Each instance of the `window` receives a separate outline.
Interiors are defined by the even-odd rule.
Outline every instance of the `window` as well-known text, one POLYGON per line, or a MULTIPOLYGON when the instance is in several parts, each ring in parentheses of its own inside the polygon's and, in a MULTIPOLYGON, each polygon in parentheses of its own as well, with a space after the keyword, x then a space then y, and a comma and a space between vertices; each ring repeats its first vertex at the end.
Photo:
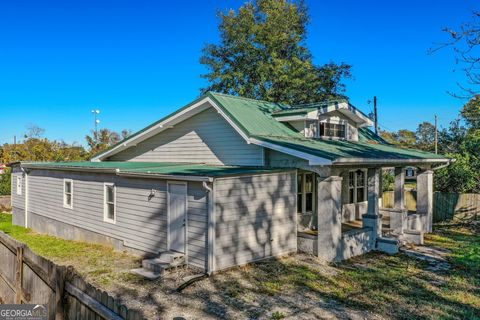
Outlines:
POLYGON ((344 138, 346 137, 345 132, 345 125, 343 124, 327 123, 321 122, 320 125, 320 136, 323 137, 329 137, 344 138))
POLYGON ((64 179, 64 184, 63 203, 65 208, 73 209, 73 181, 70 179, 64 179))
POLYGON ((314 175, 311 173, 299 173, 297 176, 297 213, 306 213, 314 211, 314 175))
POLYGON ((413 177, 415 176, 415 172, 413 168, 407 168, 406 171, 406 177, 413 177))
POLYGON ((21 176, 17 176, 16 179, 16 194, 18 195, 22 195, 22 178, 21 176))
POLYGON ((111 223, 115 223, 116 219, 116 213, 115 215, 116 207, 116 188, 114 184, 110 183, 105 183, 104 186, 104 221, 110 222, 111 223))
POLYGON ((365 184, 366 175, 364 170, 358 170, 349 172, 348 186, 349 188, 349 203, 356 203, 366 201, 366 182, 365 184))
POLYGON ((301 213, 302 211, 303 213, 303 176, 302 174, 298 174, 297 179, 297 212, 301 213))

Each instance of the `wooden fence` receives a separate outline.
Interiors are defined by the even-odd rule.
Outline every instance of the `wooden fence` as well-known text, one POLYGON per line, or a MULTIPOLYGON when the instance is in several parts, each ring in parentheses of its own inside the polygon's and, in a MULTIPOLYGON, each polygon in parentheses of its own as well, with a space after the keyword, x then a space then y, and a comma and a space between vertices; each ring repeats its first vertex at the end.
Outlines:
POLYGON ((451 193, 445 193, 435 192, 434 197, 434 214, 433 218, 434 222, 456 219, 464 220, 473 219, 478 219, 480 216, 480 194, 475 194, 469 193, 465 194, 451 193))
MULTIPOLYGON (((417 195, 416 191, 404 191, 405 193, 405 198, 406 206, 409 211, 416 211, 416 203, 417 195)), ((383 207, 388 208, 393 208, 394 204, 394 192, 392 191, 387 191, 383 193, 382 204, 383 202, 383 207)))
MULTIPOLYGON (((467 193, 467 194, 435 192, 433 200, 433 221, 437 222, 455 219, 478 219, 480 216, 480 194, 467 193)), ((416 191, 405 191, 405 196, 407 209, 411 211, 416 211, 416 191)), ((392 208, 394 203, 394 191, 388 191, 383 193, 383 206, 387 208, 392 208)))
POLYGON ((49 319, 59 320, 64 319, 74 320, 93 319, 135 320, 143 318, 141 312, 134 310, 130 310, 119 301, 105 292, 95 288, 76 275, 73 269, 58 265, 36 254, 24 244, 15 240, 1 231, 0 233, 0 304, 13 303, 17 304, 22 303, 47 305, 49 319))
POLYGON ((3 211, 10 211, 12 206, 11 205, 11 197, 10 195, 4 196, 0 195, 0 212, 3 211))

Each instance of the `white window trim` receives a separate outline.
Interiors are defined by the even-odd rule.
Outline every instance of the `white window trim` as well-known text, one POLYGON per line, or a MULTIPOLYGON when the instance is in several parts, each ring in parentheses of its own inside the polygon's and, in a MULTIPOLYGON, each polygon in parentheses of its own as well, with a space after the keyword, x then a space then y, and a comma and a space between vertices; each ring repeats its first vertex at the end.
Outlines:
POLYGON ((63 179, 63 207, 69 209, 73 209, 73 192, 74 194, 73 185, 73 180, 71 179, 63 179), (66 190, 65 186, 67 182, 69 182, 71 187, 71 193, 70 191, 71 197, 71 202, 69 206, 66 202, 67 197, 66 196, 66 190))
POLYGON ((17 175, 16 178, 16 195, 17 195, 21 196, 22 194, 22 190, 23 184, 22 177, 17 175))
POLYGON ((304 136, 308 138, 312 138, 330 140, 348 140, 349 134, 349 122, 344 119, 337 119, 326 117, 322 117, 316 121, 314 120, 307 121, 306 119, 304 122, 304 136), (320 133, 320 123, 343 125, 345 129, 345 137, 323 136, 320 133), (316 135, 310 135, 310 126, 312 122, 316 124, 316 135))
POLYGON ((104 197, 103 201, 104 211, 104 222, 113 223, 111 224, 116 224, 117 210, 116 211, 117 206, 116 202, 117 198, 116 193, 116 185, 113 183, 104 183, 104 197), (113 186, 114 200, 113 204, 114 206, 114 219, 110 219, 108 218, 107 193, 107 187, 109 186, 113 186))
POLYGON ((296 175, 298 180, 298 176, 302 176, 302 192, 300 193, 298 189, 297 192, 297 199, 299 194, 301 194, 302 204, 301 203, 302 209, 300 213, 297 209, 297 214, 307 214, 314 213, 315 211, 316 203, 316 199, 315 194, 316 196, 315 180, 316 178, 314 173, 312 172, 300 172, 296 175), (312 180, 313 178, 312 187, 312 191, 307 193, 312 193, 312 210, 310 211, 306 211, 307 204, 306 201, 307 197, 306 196, 307 192, 306 191, 306 178, 305 178, 307 174, 312 174, 312 180))
POLYGON ((348 199, 348 203, 351 204, 361 203, 367 201, 368 197, 367 192, 368 194, 367 175, 367 170, 365 169, 355 169, 357 170, 353 170, 349 171, 349 177, 347 182, 348 184, 348 191, 349 189, 348 197, 350 197, 350 189, 353 189, 353 201, 350 201, 350 198, 348 199), (364 189, 364 199, 361 201, 357 201, 357 187, 358 189, 357 182, 357 176, 356 171, 360 170, 364 172, 364 184, 362 188, 364 189), (350 173, 353 173, 354 181, 353 187, 350 187, 350 173))
POLYGON ((348 136, 348 122, 344 120, 339 120, 337 121, 319 121, 318 123, 317 138, 332 140, 347 140, 348 136), (321 132, 320 127, 320 123, 331 124, 339 125, 343 125, 344 127, 344 137, 339 137, 323 135, 323 136, 319 133, 321 132))

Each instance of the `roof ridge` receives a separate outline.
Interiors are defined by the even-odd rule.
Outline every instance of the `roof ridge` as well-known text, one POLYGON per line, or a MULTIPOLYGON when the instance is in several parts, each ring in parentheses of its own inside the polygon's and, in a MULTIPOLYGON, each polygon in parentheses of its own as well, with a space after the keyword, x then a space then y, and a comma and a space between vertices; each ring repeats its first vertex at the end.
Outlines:
POLYGON ((263 102, 285 106, 290 106, 290 105, 277 102, 269 101, 261 99, 248 98, 248 97, 232 95, 233 94, 227 94, 213 91, 209 91, 207 92, 213 95, 217 95, 234 98, 244 100, 254 101, 259 102, 263 102))
POLYGON ((295 104, 290 107, 293 109, 300 108, 304 108, 313 107, 317 105, 323 104, 327 104, 337 102, 346 102, 350 104, 349 101, 349 99, 345 98, 341 98, 337 99, 333 99, 322 101, 307 103, 299 104, 295 104))

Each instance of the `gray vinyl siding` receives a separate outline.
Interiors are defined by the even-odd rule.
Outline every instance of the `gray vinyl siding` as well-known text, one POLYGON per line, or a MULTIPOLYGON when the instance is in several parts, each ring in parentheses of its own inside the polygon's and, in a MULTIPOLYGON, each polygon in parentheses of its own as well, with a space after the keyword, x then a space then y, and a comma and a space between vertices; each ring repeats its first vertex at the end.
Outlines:
MULTIPOLYGON (((46 217, 122 241, 124 246, 146 252, 155 253, 167 250, 167 181, 154 179, 138 179, 121 177, 111 174, 75 173, 62 171, 34 170, 29 175, 29 212, 46 217), (104 221, 104 182, 116 183, 116 223, 112 224, 104 221), (73 179, 73 209, 63 208, 63 178, 73 179), (154 189, 156 195, 148 197, 154 189)), ((187 249, 189 264, 205 268, 207 217, 206 194, 199 182, 189 182, 187 192, 188 245, 187 249)))
POLYGON ((135 161, 203 163, 225 165, 263 165, 263 148, 252 144, 248 144, 215 109, 210 108, 154 136, 107 159, 111 161, 135 161))
POLYGON ((11 187, 12 203, 12 207, 18 209, 24 209, 25 207, 25 176, 24 174, 18 166, 12 168, 11 187), (19 177, 19 175, 22 179, 22 190, 21 195, 17 195, 17 177, 19 177))
POLYGON ((188 188, 187 219, 188 223, 187 232, 188 233, 187 240, 187 246, 188 263, 202 268, 206 268, 207 250, 207 240, 208 218, 208 212, 207 203, 208 195, 200 182, 188 182, 188 188))
POLYGON ((308 168, 310 163, 306 160, 284 153, 269 149, 266 149, 266 159, 267 165, 274 167, 285 167, 304 168, 308 168))
POLYGON ((296 251, 296 175, 294 171, 280 173, 224 178, 215 180, 215 234, 214 253, 215 271, 269 257, 296 251))

